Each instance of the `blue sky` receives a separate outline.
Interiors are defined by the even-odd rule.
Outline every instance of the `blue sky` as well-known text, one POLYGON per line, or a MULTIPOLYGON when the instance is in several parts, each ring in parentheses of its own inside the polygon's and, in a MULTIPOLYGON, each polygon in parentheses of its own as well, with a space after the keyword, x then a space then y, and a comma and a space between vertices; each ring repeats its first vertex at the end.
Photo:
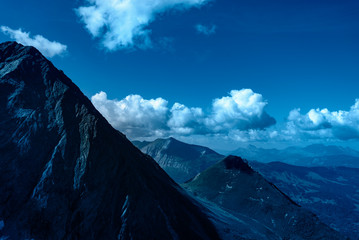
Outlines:
POLYGON ((284 1, 168 0, 158 0, 156 7, 153 0, 108 1, 104 0, 90 1, 27 1, 5 1, 0 9, 1 41, 20 39, 30 45, 38 45, 54 64, 68 75, 94 103, 112 125, 124 132, 132 139, 174 136, 190 142, 204 144, 217 148, 231 148, 248 143, 254 143, 267 147, 320 142, 356 146, 359 141, 359 104, 355 103, 359 95, 359 1, 284 1), (50 42, 25 39, 22 33, 29 33, 29 39, 39 35, 50 42), (111 7, 110 2, 124 4, 118 8, 111 7), (130 111, 119 106, 131 107, 130 111), (61 45, 51 44, 54 40, 61 45))

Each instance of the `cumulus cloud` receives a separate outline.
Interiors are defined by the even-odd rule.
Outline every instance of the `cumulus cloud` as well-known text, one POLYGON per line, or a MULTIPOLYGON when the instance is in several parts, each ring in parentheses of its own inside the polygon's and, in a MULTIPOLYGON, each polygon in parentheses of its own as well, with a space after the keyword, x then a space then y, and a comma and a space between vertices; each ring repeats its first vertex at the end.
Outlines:
POLYGON ((194 7, 199 7, 209 0, 122 0, 86 0, 87 4, 78 8, 76 11, 81 20, 85 25, 86 28, 93 37, 101 38, 103 44, 107 49, 112 50, 135 47, 142 48, 147 48, 152 46, 150 37, 151 31, 147 26, 160 14, 169 10, 176 9, 184 10, 194 7))
POLYGON ((289 114, 287 126, 286 130, 284 132, 287 136, 291 137, 312 138, 321 138, 346 140, 353 139, 359 139, 359 99, 356 99, 355 104, 351 107, 349 111, 340 110, 331 112, 327 108, 321 109, 311 109, 307 114, 301 114, 299 109, 292 110, 289 114))
POLYGON ((215 25, 207 26, 202 24, 199 24, 195 25, 195 30, 196 28, 197 32, 208 36, 216 33, 216 30, 217 26, 215 25))
POLYGON ((252 129, 263 129, 274 124, 275 124, 275 119, 269 116, 264 110, 264 107, 268 104, 263 99, 262 95, 254 92, 250 89, 243 89, 241 90, 233 90, 230 92, 230 96, 220 98, 213 101, 212 109, 212 113, 210 117, 206 119, 206 124, 210 130, 211 128, 216 132, 226 131, 226 129, 239 129, 243 130, 252 129))
POLYGON ((179 103, 175 103, 172 107, 170 111, 170 117, 167 124, 171 129, 174 132, 181 135, 183 134, 187 135, 188 134, 192 134, 196 132, 200 132, 201 131, 204 114, 202 109, 200 108, 189 108, 179 103))
POLYGON ((165 131, 169 131, 166 124, 167 120, 167 115, 169 110, 167 106, 168 102, 161 98, 147 100, 138 95, 130 95, 121 100, 108 100, 106 92, 101 92, 92 96, 91 100, 94 105, 110 123, 115 128, 124 132, 130 136, 135 136, 139 135, 144 137, 153 136, 163 136, 165 131))
POLYGON ((115 128, 123 132, 132 138, 145 137, 149 136, 156 137, 163 137, 171 135, 181 136, 192 135, 223 135, 237 140, 246 138, 253 139, 259 139, 260 136, 264 137, 263 129, 275 124, 275 120, 264 111, 267 102, 263 100, 262 95, 254 93, 251 89, 232 90, 229 96, 224 97, 213 100, 210 112, 206 113, 200 108, 196 107, 188 107, 180 103, 176 103, 169 109, 167 101, 161 98, 147 100, 138 95, 130 95, 121 100, 109 100, 105 92, 100 92, 92 97, 92 101, 94 105, 115 128))
POLYGON ((24 32, 20 29, 16 30, 14 30, 6 26, 1 26, 1 30, 4 34, 9 36, 12 39, 26 46, 32 46, 36 48, 45 56, 50 58, 55 56, 56 55, 60 55, 67 51, 67 46, 55 41, 50 41, 42 36, 40 35, 36 35, 32 38, 31 36, 30 38, 30 33, 24 32))

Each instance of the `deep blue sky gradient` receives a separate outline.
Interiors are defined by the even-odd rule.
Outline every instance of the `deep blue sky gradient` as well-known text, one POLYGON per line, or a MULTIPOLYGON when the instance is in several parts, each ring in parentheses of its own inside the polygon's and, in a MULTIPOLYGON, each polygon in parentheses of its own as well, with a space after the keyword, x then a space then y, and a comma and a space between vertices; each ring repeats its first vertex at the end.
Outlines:
MULTIPOLYGON (((90 36, 76 15, 74 9, 82 5, 83 1, 57 0, 38 0, 32 1, 18 0, 16 1, 4 1, 0 10, 0 24, 16 29, 21 28, 25 31, 42 35, 50 40, 55 40, 68 46, 68 53, 64 56, 51 59, 57 67, 63 70, 81 89, 89 97, 100 91, 105 91, 110 99, 120 99, 130 94, 139 94, 147 99, 161 97, 169 101, 170 106, 176 101, 191 107, 208 108, 214 98, 225 96, 232 89, 250 88, 259 93, 269 102, 266 111, 279 122, 283 122, 292 108, 301 108, 303 113, 312 108, 328 108, 332 111, 341 109, 347 111, 359 94, 359 1, 304 0, 259 0, 243 1, 215 0, 199 9, 194 8, 187 11, 171 11, 163 14, 147 27, 152 30, 151 36, 154 43, 154 49, 133 51, 129 50, 109 52, 102 48, 99 41, 90 36), (198 23, 217 26, 216 34, 208 36, 197 33, 193 25, 198 23)), ((7 36, 0 34, 0 42, 10 40, 7 36)))

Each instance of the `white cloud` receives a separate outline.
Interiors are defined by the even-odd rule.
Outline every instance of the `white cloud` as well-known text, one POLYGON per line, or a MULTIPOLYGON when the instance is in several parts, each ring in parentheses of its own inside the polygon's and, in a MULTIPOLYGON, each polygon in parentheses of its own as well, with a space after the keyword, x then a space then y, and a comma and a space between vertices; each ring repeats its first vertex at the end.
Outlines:
POLYGON ((263 99, 262 95, 254 92, 250 89, 244 89, 240 90, 233 90, 230 92, 230 96, 220 98, 213 101, 211 116, 206 119, 206 124, 209 129, 213 129, 214 132, 220 132, 225 131, 228 129, 239 129, 243 130, 252 129, 262 129, 275 124, 275 120, 264 111, 264 107, 268 104, 263 99))
POLYGON ((342 140, 355 139, 359 139, 359 99, 357 99, 349 111, 340 110, 331 112, 327 108, 321 109, 312 109, 304 115, 300 113, 300 109, 295 109, 290 112, 288 119, 287 127, 283 133, 289 137, 299 138, 298 137, 305 139, 308 138, 315 138, 338 139, 342 140))
POLYGON ((197 32, 208 36, 216 33, 217 26, 215 25, 207 26, 202 24, 198 24, 194 26, 196 27, 194 28, 198 31, 197 32))
POLYGON ((50 41, 42 36, 40 35, 36 35, 32 38, 30 37, 30 33, 24 32, 20 29, 16 30, 14 30, 6 26, 1 26, 1 30, 4 34, 9 36, 12 39, 26 46, 32 46, 36 48, 45 56, 50 58, 55 56, 56 55, 60 55, 67 51, 67 46, 55 41, 50 41))
POLYGON ((170 108, 168 108, 168 102, 161 98, 147 100, 138 95, 130 95, 121 100, 109 100, 105 92, 100 92, 92 97, 92 101, 94 105, 114 127, 132 138, 146 137, 150 136, 155 137, 163 137, 173 135, 177 136, 198 135, 219 135, 228 136, 234 139, 248 139, 257 140, 264 135, 261 130, 274 124, 275 120, 264 111, 266 104, 261 95, 256 93, 249 89, 243 89, 230 91, 230 96, 220 98, 213 101, 211 108, 212 110, 207 114, 200 108, 188 107, 180 103, 176 103, 170 108))
POLYGON ((275 123, 275 119, 268 115, 265 110, 267 103, 259 93, 255 93, 250 88, 241 90, 232 90, 228 96, 214 99, 210 105, 206 107, 207 111, 197 107, 189 107, 179 103, 169 106, 168 101, 162 98, 151 99, 147 100, 138 95, 130 95, 121 100, 109 100, 105 92, 100 92, 92 97, 92 101, 95 106, 113 126, 133 139, 152 137, 164 137, 173 136, 180 139, 211 139, 240 142, 267 142, 330 141, 340 141, 352 139, 359 139, 359 98, 349 110, 330 111, 326 109, 312 109, 303 115, 299 109, 293 109, 289 114, 287 122, 282 125, 271 128, 275 123))
POLYGON ((87 29, 93 37, 101 38, 103 44, 107 49, 112 50, 135 47, 142 48, 147 48, 152 46, 150 37, 151 31, 148 27, 149 24, 155 20, 156 16, 171 9, 187 9, 193 7, 199 7, 209 0, 86 0, 87 4, 88 5, 77 8, 77 13, 87 29))
POLYGON ((166 125, 167 119, 167 115, 169 110, 167 106, 168 102, 161 98, 146 100, 138 95, 130 95, 121 100, 108 100, 106 92, 101 92, 92 96, 91 100, 94 105, 110 123, 115 128, 130 136, 135 136, 139 135, 144 137, 153 136, 161 137, 168 128, 166 125))
POLYGON ((167 124, 172 130, 174 132, 181 135, 183 134, 185 135, 194 133, 199 131, 201 127, 201 125, 203 121, 202 120, 204 116, 203 110, 200 108, 189 108, 184 105, 177 103, 175 103, 171 109, 170 112, 171 112, 171 116, 167 124))

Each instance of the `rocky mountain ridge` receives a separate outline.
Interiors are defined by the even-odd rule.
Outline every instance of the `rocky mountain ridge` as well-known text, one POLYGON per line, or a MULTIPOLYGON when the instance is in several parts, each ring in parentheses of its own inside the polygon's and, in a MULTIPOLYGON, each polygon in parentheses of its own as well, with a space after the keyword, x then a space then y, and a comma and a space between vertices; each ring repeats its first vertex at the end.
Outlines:
POLYGON ((222 161, 207 169, 196 176, 193 180, 186 183, 183 186, 197 197, 213 202, 233 215, 240 217, 244 215, 263 225, 269 230, 273 232, 278 239, 343 239, 341 235, 324 224, 313 214, 307 210, 303 209, 282 192, 274 185, 266 180, 257 172, 252 169, 242 158, 234 156, 228 156, 222 161))
POLYGON ((145 142, 134 141, 133 143, 144 153, 152 156, 155 160, 169 175, 173 179, 178 183, 182 183, 194 177, 199 173, 224 158, 224 156, 206 147, 184 143, 173 138, 166 139, 157 139, 152 142, 145 142))
POLYGON ((58 70, 33 47, 25 47, 14 42, 0 43, 0 239, 168 239, 219 239, 216 229, 208 219, 201 206, 192 199, 148 156, 143 154, 128 141, 124 135, 112 128, 91 103, 62 71, 58 70))

